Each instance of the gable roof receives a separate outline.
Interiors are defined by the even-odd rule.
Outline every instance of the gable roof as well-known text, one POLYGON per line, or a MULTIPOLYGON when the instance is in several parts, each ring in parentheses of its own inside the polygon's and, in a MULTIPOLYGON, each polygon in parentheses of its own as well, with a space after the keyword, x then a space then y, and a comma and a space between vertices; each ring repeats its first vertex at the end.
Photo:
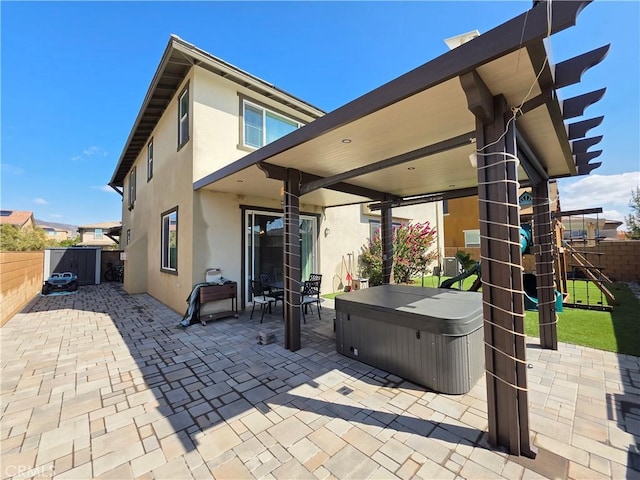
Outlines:
POLYGON ((35 226, 35 222, 33 216, 33 212, 29 211, 6 210, 2 209, 2 215, 0 215, 0 224, 8 224, 17 226, 21 228, 25 226, 30 220, 35 226))
POLYGON ((602 117, 566 125, 564 121, 582 115, 586 106, 602 98, 604 89, 560 102, 559 89, 579 82, 582 73, 606 57, 608 46, 551 66, 544 41, 550 35, 574 25, 578 14, 588 1, 556 1, 536 2, 530 10, 372 91, 194 183, 194 188, 237 194, 247 192, 269 198, 279 198, 284 172, 288 169, 300 170, 302 202, 323 206, 387 199, 406 199, 418 196, 451 198, 477 193, 477 171, 468 159, 475 151, 476 115, 490 115, 494 96, 503 96, 513 112, 513 121, 518 133, 519 178, 526 184, 536 178, 558 178, 588 173, 600 164, 588 162, 602 152, 586 152, 602 138, 585 138, 588 130, 599 125, 602 117))
POLYGON ((122 152, 109 184, 113 186, 123 186, 124 179, 144 146, 177 90, 193 65, 198 66, 263 95, 276 99, 282 104, 309 116, 316 118, 323 115, 323 111, 271 84, 183 40, 175 35, 171 35, 160 62, 147 91, 141 107, 122 152))

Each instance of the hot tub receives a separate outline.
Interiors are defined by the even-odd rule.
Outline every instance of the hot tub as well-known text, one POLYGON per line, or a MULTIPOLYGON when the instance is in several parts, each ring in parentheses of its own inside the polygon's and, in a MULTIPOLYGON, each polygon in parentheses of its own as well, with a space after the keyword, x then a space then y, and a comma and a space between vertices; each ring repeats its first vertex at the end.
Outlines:
POLYGON ((402 285, 383 285, 351 292, 335 298, 336 319, 336 348, 339 353, 401 377, 439 392, 450 394, 462 394, 468 392, 484 373, 484 356, 482 310, 482 297, 480 293, 436 288, 424 288, 402 285))

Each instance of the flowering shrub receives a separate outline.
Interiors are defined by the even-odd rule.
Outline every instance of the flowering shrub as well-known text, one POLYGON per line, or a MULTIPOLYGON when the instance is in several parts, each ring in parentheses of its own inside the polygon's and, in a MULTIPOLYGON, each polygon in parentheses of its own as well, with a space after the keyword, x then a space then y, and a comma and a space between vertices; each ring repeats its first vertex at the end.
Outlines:
MULTIPOLYGON (((436 259, 437 253, 429 249, 436 239, 436 231, 430 226, 429 222, 404 225, 394 229, 392 241, 393 247, 393 276, 396 283, 407 283, 417 274, 423 272, 428 264, 436 259)), ((362 276, 369 278, 369 284, 373 286, 382 284, 382 241, 379 229, 371 240, 361 247, 361 254, 359 259, 362 276)))

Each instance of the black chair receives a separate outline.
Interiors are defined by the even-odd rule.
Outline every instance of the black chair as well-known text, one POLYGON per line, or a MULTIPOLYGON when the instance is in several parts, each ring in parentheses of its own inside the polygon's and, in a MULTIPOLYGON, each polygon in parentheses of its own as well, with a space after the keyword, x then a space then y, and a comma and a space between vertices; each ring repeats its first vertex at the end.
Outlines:
POLYGON ((306 319, 305 314, 309 305, 317 304, 316 305, 319 317, 320 317, 320 281, 314 280, 309 280, 304 283, 303 288, 301 296, 301 303, 302 315, 304 323, 306 323, 306 319))
POLYGON ((309 281, 317 281, 318 283, 318 294, 317 292, 318 302, 319 307, 321 310, 322 306, 320 300, 320 292, 321 288, 322 274, 312 273, 309 276, 309 281))
POLYGON ((271 304, 276 302, 276 298, 266 295, 261 282, 257 280, 251 280, 251 288, 253 299, 253 304, 250 319, 252 319, 256 304, 259 304, 261 308, 261 319, 260 323, 264 322, 263 321, 264 315, 267 308, 271 311, 271 304))

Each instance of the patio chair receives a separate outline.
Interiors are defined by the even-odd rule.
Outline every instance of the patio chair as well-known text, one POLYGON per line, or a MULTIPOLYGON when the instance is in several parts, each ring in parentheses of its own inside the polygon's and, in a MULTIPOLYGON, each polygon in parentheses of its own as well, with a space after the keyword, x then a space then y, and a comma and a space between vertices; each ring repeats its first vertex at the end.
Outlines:
POLYGON ((309 280, 304 283, 302 294, 301 305, 303 321, 306 323, 306 319, 305 314, 309 305, 313 305, 315 302, 319 316, 320 318, 320 304, 321 302, 319 294, 320 294, 320 281, 314 280, 309 280))
POLYGON ((260 273, 260 281, 266 294, 275 298, 283 302, 284 294, 284 290, 276 286, 277 281, 274 274, 264 273, 260 273))
POLYGON ((262 323, 264 317, 265 311, 268 307, 270 313, 271 311, 271 305, 276 302, 276 298, 271 296, 266 295, 261 282, 257 280, 251 280, 251 289, 253 297, 253 304, 250 319, 252 319, 256 304, 259 304, 261 309, 261 318, 260 323, 262 323))
POLYGON ((321 310, 322 306, 320 300, 320 292, 321 288, 322 274, 312 273, 309 276, 309 280, 312 281, 317 281, 318 283, 318 290, 317 294, 318 300, 318 305, 321 310))

